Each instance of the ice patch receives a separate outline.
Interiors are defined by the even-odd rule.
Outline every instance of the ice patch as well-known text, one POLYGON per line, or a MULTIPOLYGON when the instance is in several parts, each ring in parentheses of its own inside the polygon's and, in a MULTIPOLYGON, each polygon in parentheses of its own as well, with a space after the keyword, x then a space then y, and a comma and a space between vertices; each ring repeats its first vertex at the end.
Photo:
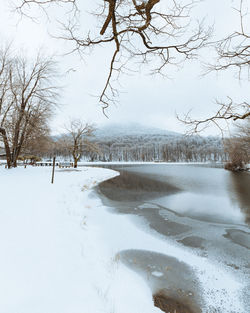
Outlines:
POLYGON ((154 271, 153 270, 152 275, 158 277, 162 277, 164 274, 162 272, 154 271))

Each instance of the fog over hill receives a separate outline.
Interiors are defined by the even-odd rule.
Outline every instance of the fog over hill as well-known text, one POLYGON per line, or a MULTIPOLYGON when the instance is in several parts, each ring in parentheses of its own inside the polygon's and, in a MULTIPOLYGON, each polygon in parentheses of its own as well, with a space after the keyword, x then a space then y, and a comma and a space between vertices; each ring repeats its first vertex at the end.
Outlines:
POLYGON ((84 156, 92 161, 164 161, 179 162, 183 161, 190 162, 223 161, 227 159, 221 138, 217 137, 186 136, 182 134, 174 132, 156 128, 144 126, 136 123, 128 124, 111 124, 107 126, 100 127, 95 133, 95 137, 90 139, 99 146, 99 153, 85 151, 84 156))
POLYGON ((95 133, 96 137, 114 137, 127 136, 148 135, 157 135, 176 136, 181 136, 181 134, 174 132, 154 127, 149 127, 145 125, 142 125, 138 123, 129 123, 125 124, 113 123, 108 125, 102 126, 97 129, 95 133))

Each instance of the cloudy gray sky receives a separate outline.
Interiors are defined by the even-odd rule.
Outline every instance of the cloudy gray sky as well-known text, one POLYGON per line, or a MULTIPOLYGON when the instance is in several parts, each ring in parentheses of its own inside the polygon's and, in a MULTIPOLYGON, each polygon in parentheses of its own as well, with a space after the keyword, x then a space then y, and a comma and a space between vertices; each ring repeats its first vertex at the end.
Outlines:
MULTIPOLYGON (((49 33, 58 34, 58 25, 54 22, 55 16, 63 20, 65 13, 64 8, 51 10, 51 21, 44 17, 35 22, 28 18, 22 18, 12 10, 9 0, 0 0, 0 7, 1 16, 0 23, 0 35, 1 41, 12 41, 15 48, 23 50, 25 54, 33 56, 40 47, 48 54, 56 54, 62 75, 60 83, 65 87, 62 93, 61 102, 62 103, 52 124, 53 132, 58 132, 69 117, 79 117, 89 122, 101 124, 135 122, 179 132, 184 132, 185 128, 176 118, 176 113, 183 114, 191 109, 194 117, 203 117, 213 113, 217 107, 214 99, 224 99, 229 95, 237 101, 249 100, 249 81, 238 82, 233 72, 226 72, 219 75, 213 73, 203 77, 200 63, 196 60, 185 63, 182 69, 169 68, 169 74, 173 79, 147 75, 147 68, 128 76, 122 76, 120 82, 122 86, 118 105, 110 107, 108 112, 109 120, 104 116, 96 97, 100 92, 104 84, 108 69, 108 63, 110 59, 110 49, 99 48, 88 55, 82 61, 77 54, 69 55, 63 55, 72 48, 68 43, 51 37, 49 33), (71 67, 75 71, 68 71, 71 67)), ((237 12, 231 9, 241 1, 217 0, 204 0, 195 8, 194 17, 206 18, 206 23, 214 26, 214 39, 225 35, 239 27, 237 12)), ((89 1, 89 4, 83 4, 81 22, 85 30, 89 25, 93 25, 94 21, 84 10, 90 9, 90 2, 93 7, 98 1, 89 1)), ((205 61, 210 59, 209 51, 204 51, 202 57, 205 61)), ((216 130, 210 129, 204 134, 215 134, 216 130)), ((33 11, 37 16, 39 16, 39 12, 33 11)))

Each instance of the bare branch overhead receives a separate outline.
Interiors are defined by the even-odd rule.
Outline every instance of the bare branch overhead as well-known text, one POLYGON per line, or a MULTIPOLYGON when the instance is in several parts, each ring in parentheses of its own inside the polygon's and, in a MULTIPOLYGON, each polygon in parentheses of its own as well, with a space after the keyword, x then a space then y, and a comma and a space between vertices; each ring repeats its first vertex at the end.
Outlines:
MULTIPOLYGON (((99 0, 100 10, 93 14, 101 23, 98 33, 95 26, 88 25, 89 30, 86 36, 82 34, 80 26, 72 19, 63 23, 64 30, 64 34, 60 37, 73 43, 74 47, 73 51, 78 51, 83 54, 88 49, 98 46, 106 47, 108 49, 112 48, 107 76, 103 89, 100 94, 99 99, 104 111, 111 103, 115 102, 119 93, 119 88, 116 87, 116 83, 121 74, 138 70, 138 65, 148 65, 152 73, 166 75, 166 67, 171 64, 178 65, 182 64, 185 60, 197 57, 198 50, 205 45, 212 29, 205 30, 201 23, 198 22, 195 29, 190 17, 190 13, 196 1, 194 0, 172 0, 168 1, 158 0, 149 0, 145 1, 137 0, 99 0)), ((20 0, 22 9, 27 5, 35 4, 40 5, 56 2, 73 2, 74 6, 81 5, 79 1, 56 1, 51 0, 43 1, 38 1, 34 0, 30 1, 20 0)))
MULTIPOLYGON (((237 72, 239 80, 244 79, 250 80, 250 33, 249 24, 250 16, 249 12, 250 8, 246 0, 240 0, 239 8, 234 8, 237 12, 239 16, 238 30, 234 31, 223 39, 211 44, 215 47, 217 54, 217 59, 215 63, 208 65, 206 74, 212 72, 219 72, 231 69, 237 72)), ((196 133, 206 129, 209 125, 214 125, 223 132, 223 122, 227 124, 228 121, 236 121, 248 119, 250 115, 250 108, 249 99, 244 100, 241 102, 236 102, 228 96, 229 101, 217 101, 219 107, 215 114, 203 119, 195 119, 191 117, 189 113, 182 117, 178 117, 178 119, 185 123, 188 127, 188 133, 196 133)))
POLYGON ((247 119, 250 115, 250 105, 246 102, 238 103, 234 103, 232 99, 229 96, 228 99, 229 101, 225 103, 217 101, 218 109, 215 114, 209 117, 201 119, 195 119, 190 116, 190 112, 183 117, 177 116, 178 120, 184 123, 188 128, 187 132, 190 134, 199 133, 203 131, 211 125, 215 126, 223 133, 224 129, 221 122, 226 122, 230 120, 236 121, 241 120, 247 119))
POLYGON ((247 28, 247 23, 250 19, 250 16, 248 11, 250 8, 247 7, 247 1, 243 0, 240 0, 239 8, 234 8, 239 16, 239 22, 238 29, 233 32, 226 37, 221 40, 217 41, 215 46, 217 53, 218 57, 216 63, 208 65, 208 72, 213 71, 219 71, 226 70, 231 68, 237 71, 240 80, 243 71, 247 73, 247 78, 250 78, 249 74, 250 68, 250 33, 249 24, 247 28))

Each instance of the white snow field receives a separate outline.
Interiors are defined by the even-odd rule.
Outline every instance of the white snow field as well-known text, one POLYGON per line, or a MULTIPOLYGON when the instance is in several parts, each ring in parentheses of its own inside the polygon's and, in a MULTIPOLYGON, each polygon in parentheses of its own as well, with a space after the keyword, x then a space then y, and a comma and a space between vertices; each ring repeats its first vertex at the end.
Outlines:
MULTIPOLYGON (((211 313, 213 308, 221 308, 215 312, 246 313, 240 298, 241 291, 244 285, 236 276, 213 264, 206 259, 158 237, 138 226, 130 216, 109 213, 92 189, 95 185, 104 180, 116 176, 117 172, 107 169, 83 167, 80 171, 56 170, 54 185, 50 184, 51 168, 32 167, 7 170, 0 166, 0 313, 160 313, 161 311, 154 307, 151 292, 146 282, 140 276, 123 265, 119 258, 119 251, 129 249, 140 249, 163 253, 185 262, 194 268, 201 285, 201 292, 204 297, 203 313, 211 313)), ((154 272, 156 276, 161 274, 154 272)))
POLYGON ((99 182, 117 175, 117 173, 108 169, 84 168, 79 171, 56 171, 54 185, 50 184, 51 168, 20 168, 9 170, 0 167, 0 313, 125 313, 144 313, 161 312, 154 306, 150 290, 141 278, 119 263, 109 245, 101 235, 101 229, 105 228, 112 233, 112 226, 108 220, 110 213, 105 212, 100 201, 91 195, 91 188, 99 182))

